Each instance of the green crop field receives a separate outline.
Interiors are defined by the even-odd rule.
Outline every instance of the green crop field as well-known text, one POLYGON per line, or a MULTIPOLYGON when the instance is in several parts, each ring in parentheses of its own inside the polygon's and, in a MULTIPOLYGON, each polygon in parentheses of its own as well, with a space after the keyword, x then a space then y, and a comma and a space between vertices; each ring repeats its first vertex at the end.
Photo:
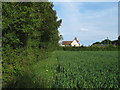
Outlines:
POLYGON ((79 52, 75 51, 59 51, 57 52, 56 53, 57 62, 56 73, 56 78, 55 87, 72 88, 95 88, 99 87, 108 88, 113 88, 118 87, 118 53, 117 51, 83 51, 79 52))
MULTIPOLYGON (((118 74, 119 76, 118 69, 118 52, 116 51, 56 51, 52 53, 51 57, 45 60, 43 60, 37 63, 36 65, 32 66, 31 67, 31 73, 29 73, 29 79, 27 79, 25 76, 23 82, 21 83, 23 88, 23 86, 24 85, 25 85, 24 87, 28 87, 51 88, 118 88, 118 74), (31 83, 28 83, 28 80, 31 81, 31 83)), ((18 84, 19 88, 21 85, 18 84)))

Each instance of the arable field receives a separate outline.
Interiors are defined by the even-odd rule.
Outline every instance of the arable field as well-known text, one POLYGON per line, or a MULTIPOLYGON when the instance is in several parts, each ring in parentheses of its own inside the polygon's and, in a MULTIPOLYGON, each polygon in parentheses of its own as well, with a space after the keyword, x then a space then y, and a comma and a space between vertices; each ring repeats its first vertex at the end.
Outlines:
POLYGON ((99 88, 97 87, 106 88, 117 88, 118 86, 118 52, 116 51, 58 51, 57 53, 56 51, 57 65, 56 70, 57 70, 56 74, 56 78, 55 87, 72 88, 99 88))
MULTIPOLYGON (((118 74, 119 76, 118 69, 118 52, 116 51, 56 51, 52 53, 51 57, 45 60, 43 60, 37 63, 36 65, 32 66, 31 67, 31 73, 29 73, 29 79, 26 78, 27 76, 23 78, 22 79, 23 82, 21 82, 22 86, 27 87, 49 88, 118 88, 118 74), (28 83, 28 79, 30 82, 32 83, 28 83)), ((20 86, 18 82, 18 87, 21 87, 21 84, 20 86)))

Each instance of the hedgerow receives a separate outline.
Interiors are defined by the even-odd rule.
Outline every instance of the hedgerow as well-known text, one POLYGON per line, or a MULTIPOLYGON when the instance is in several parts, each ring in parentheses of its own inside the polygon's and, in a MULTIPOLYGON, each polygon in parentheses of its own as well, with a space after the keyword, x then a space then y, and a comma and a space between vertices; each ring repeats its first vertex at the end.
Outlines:
POLYGON ((2 50, 2 67, 3 83, 3 87, 14 87, 14 86, 16 82, 16 77, 21 77, 24 73, 27 70, 27 73, 29 69, 26 69, 28 66, 28 68, 33 64, 48 57, 50 52, 56 49, 54 48, 57 47, 59 39, 60 39, 58 29, 60 25, 62 20, 57 20, 56 12, 57 11, 53 10, 53 4, 49 2, 44 3, 42 2, 3 2, 2 5, 2 50), (17 74, 20 73, 22 74, 17 74))

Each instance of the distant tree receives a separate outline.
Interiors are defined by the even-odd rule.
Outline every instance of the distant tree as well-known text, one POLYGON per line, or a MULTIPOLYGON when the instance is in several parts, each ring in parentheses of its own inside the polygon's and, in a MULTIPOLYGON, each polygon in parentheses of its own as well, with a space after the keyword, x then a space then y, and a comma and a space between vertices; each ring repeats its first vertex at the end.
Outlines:
POLYGON ((112 40, 112 45, 118 45, 118 40, 114 40, 113 42, 112 40))
POLYGON ((84 47, 84 45, 81 45, 81 47, 84 47))
POLYGON ((114 40, 112 41, 108 39, 108 38, 100 42, 96 42, 91 45, 97 45, 101 44, 106 45, 119 45, 120 47, 120 37, 119 35, 118 40, 114 40))
POLYGON ((106 39, 102 41, 101 44, 107 45, 111 45, 112 43, 112 41, 108 39, 106 39))
POLYGON ((120 40, 120 36, 118 36, 118 40, 120 40))
POLYGON ((102 44, 100 42, 96 42, 91 45, 102 44))
POLYGON ((118 38, 118 44, 120 47, 120 35, 118 38))

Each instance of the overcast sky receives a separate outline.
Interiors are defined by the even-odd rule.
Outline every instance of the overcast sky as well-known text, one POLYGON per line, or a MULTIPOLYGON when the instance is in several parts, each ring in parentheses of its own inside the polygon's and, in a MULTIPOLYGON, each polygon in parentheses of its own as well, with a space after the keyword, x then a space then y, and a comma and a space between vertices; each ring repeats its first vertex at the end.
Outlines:
POLYGON ((104 40, 105 39, 108 37, 110 40, 114 40, 117 39, 118 35, 118 3, 116 2, 53 2, 54 6, 54 8, 52 9, 56 10, 58 18, 58 19, 62 19, 62 24, 60 28, 59 27, 59 32, 63 35, 63 39, 66 41, 71 41, 75 38, 73 37, 77 37, 81 45, 90 45, 95 42, 104 40))

